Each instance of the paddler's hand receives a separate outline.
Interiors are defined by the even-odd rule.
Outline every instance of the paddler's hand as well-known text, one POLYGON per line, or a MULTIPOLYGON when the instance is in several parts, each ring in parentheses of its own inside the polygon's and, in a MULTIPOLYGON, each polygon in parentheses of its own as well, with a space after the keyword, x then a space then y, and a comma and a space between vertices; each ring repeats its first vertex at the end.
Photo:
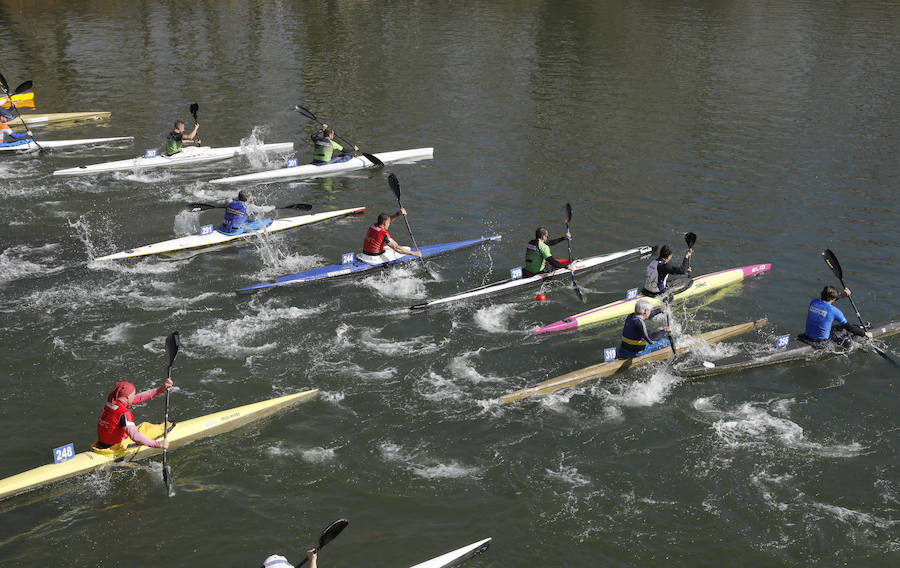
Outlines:
POLYGON ((568 240, 572 240, 572 236, 570 231, 567 230, 566 237, 568 240))
POLYGON ((405 208, 401 207, 400 211, 399 209, 399 214, 402 216, 406 216, 407 214, 407 210, 406 212, 405 208))
POLYGON ((307 556, 311 568, 316 568, 317 564, 317 553, 316 549, 311 549, 306 551, 307 556))
POLYGON ((685 255, 685 258, 689 258, 691 257, 693 253, 693 249, 691 248, 692 249, 688 249, 685 255))
POLYGON ((869 331, 866 331, 865 334, 866 337, 870 339, 873 339, 873 333, 869 331))
POLYGON ((167 378, 164 382, 162 387, 161 388, 162 391, 170 390, 173 388, 174 384, 171 378, 167 378))
POLYGON ((166 449, 170 448, 169 447, 169 441, 166 439, 159 441, 159 448, 166 449))
POLYGON ((842 297, 848 297, 852 294, 851 293, 850 289, 845 287, 842 293, 842 297))
POLYGON ((422 258, 422 253, 419 251, 414 251, 410 250, 410 255, 420 258, 422 258))
POLYGON ((355 146, 353 147, 354 151, 359 151, 359 150, 358 146, 353 145, 355 146))

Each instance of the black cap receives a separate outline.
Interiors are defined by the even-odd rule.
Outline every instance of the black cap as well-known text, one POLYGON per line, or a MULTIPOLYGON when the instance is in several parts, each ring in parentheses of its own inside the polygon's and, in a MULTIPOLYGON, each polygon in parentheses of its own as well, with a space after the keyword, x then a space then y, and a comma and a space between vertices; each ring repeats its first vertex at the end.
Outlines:
POLYGON ((249 201, 250 197, 250 193, 244 190, 240 190, 238 196, 238 200, 241 201, 245 202, 249 201))

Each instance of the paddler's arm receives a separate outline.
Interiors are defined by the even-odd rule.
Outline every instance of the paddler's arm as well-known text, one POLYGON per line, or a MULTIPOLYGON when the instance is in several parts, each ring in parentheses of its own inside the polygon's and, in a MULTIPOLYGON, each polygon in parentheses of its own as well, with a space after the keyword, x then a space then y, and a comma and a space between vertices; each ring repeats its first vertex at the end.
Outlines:
POLYGON ((247 205, 247 215, 255 218, 266 213, 273 211, 277 208, 272 205, 268 205, 264 206, 256 205, 251 203, 247 205))
POLYGON ((23 133, 18 133, 11 131, 5 132, 6 136, 15 140, 19 140, 26 139, 32 136, 32 132, 30 130, 23 133))
MULTIPOLYGON (((125 432, 132 441, 145 446, 156 448, 168 448, 168 440, 162 440, 158 441, 150 438, 141 433, 133 423, 129 424, 126 423, 125 428, 125 432)), ((124 415, 120 420, 126 420, 124 415)))
POLYGON ((548 240, 546 244, 551 247, 563 242, 572 238, 571 233, 567 231, 566 235, 555 239, 548 240))
POLYGON ((167 378, 161 386, 157 388, 147 390, 138 394, 136 394, 131 404, 134 405, 142 403, 152 399, 159 395, 163 394, 167 390, 172 388, 174 384, 170 378, 167 378))
POLYGON ((396 241, 392 240, 386 245, 399 254, 410 255, 417 257, 422 257, 421 252, 411 250, 410 248, 399 245, 396 241))
POLYGON ((199 123, 195 123, 194 127, 190 134, 182 134, 182 144, 184 144, 186 140, 189 144, 200 145, 200 139, 195 140, 194 138, 198 131, 199 123))

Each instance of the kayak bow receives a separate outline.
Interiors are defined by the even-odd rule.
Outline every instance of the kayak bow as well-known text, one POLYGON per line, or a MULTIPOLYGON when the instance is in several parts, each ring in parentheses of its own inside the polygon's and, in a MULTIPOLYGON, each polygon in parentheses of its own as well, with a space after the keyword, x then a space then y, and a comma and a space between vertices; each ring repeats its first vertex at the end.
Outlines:
MULTIPOLYGON (((89 146, 127 142, 133 142, 134 138, 130 136, 125 137, 96 138, 88 139, 60 140, 41 140, 39 143, 41 148, 49 149, 56 148, 84 147, 89 146)), ((21 152, 41 149, 34 142, 31 138, 8 143, 0 143, 0 151, 17 151, 21 152)))
POLYGON ((366 207, 353 208, 306 215, 250 222, 245 226, 245 231, 233 233, 223 233, 209 226, 206 232, 134 248, 114 254, 96 258, 95 261, 117 260, 164 253, 180 251, 217 245, 240 239, 244 239, 265 232, 270 233, 294 228, 336 218, 363 213, 366 207))
POLYGON ((434 558, 425 562, 413 566, 410 568, 449 568, 457 566, 477 555, 481 554, 489 548, 492 539, 490 537, 434 558))
MULTIPOLYGON (((410 310, 421 310, 441 305, 473 298, 478 298, 509 293, 525 288, 542 284, 546 280, 550 280, 557 276, 570 274, 568 268, 561 268, 552 272, 539 274, 530 277, 512 278, 471 289, 454 295, 425 302, 411 306, 410 310)), ((652 252, 652 247, 642 246, 637 248, 629 249, 604 255, 595 256, 582 259, 577 259, 572 262, 575 272, 591 270, 605 270, 621 263, 648 255, 652 252)))
MULTIPOLYGON (((103 454, 92 451, 81 452, 70 459, 59 463, 49 464, 0 480, 0 500, 44 485, 113 465, 118 462, 147 458, 162 453, 162 449, 143 446, 134 444, 124 451, 114 454, 103 454)), ((173 425, 167 435, 170 451, 198 439, 230 431, 250 422, 258 420, 286 407, 315 397, 318 391, 314 389, 242 406, 187 420, 173 425)))
MULTIPOLYGON (((648 299, 654 308, 662 306, 661 298, 639 295, 632 299, 620 300, 591 309, 536 329, 533 333, 538 334, 564 331, 599 323, 619 319, 633 313, 636 302, 641 299, 648 299)), ((694 278, 691 286, 673 296, 670 303, 681 301, 689 297, 696 296, 731 284, 756 275, 768 272, 771 268, 771 264, 756 264, 707 274, 694 278)))
MULTIPOLYGON (((315 280, 339 277, 380 268, 391 265, 415 260, 417 257, 410 255, 403 255, 395 259, 373 265, 359 260, 355 254, 348 252, 345 256, 346 262, 318 268, 278 278, 274 280, 260 283, 237 290, 237 294, 251 294, 263 289, 300 283, 315 280)), ((468 247, 500 239, 499 234, 494 236, 434 245, 423 246, 418 248, 424 258, 456 251, 468 247)))
MULTIPOLYGON (((586 381, 603 377, 622 372, 655 361, 667 359, 670 353, 669 349, 660 349, 645 355, 629 359, 617 359, 607 362, 600 363, 547 380, 537 385, 506 394, 499 398, 499 403, 504 404, 538 395, 545 395, 561 389, 575 386, 586 381)), ((704 345, 714 343, 757 329, 766 324, 768 320, 764 318, 758 320, 744 323, 703 333, 696 337, 680 337, 675 352, 681 354, 704 345)))

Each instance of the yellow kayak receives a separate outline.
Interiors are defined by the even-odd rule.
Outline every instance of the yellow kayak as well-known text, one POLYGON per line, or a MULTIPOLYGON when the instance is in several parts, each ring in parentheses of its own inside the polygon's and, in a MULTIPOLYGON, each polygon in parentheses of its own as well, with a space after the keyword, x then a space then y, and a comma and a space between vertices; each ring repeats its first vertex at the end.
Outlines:
MULTIPOLYGON (((124 451, 110 454, 103 454, 91 451, 82 452, 63 462, 44 465, 10 477, 0 480, 0 499, 25 492, 35 488, 121 462, 145 458, 162 453, 161 449, 134 444, 124 451)), ((170 451, 197 439, 228 432, 250 422, 260 419, 286 407, 315 397, 318 391, 314 389, 230 409, 176 423, 170 430, 167 436, 170 451)))
MULTIPOLYGON (((82 122, 108 119, 112 114, 109 112, 71 112, 69 113, 58 113, 42 114, 36 113, 22 114, 21 117, 25 122, 29 128, 37 126, 44 126, 49 124, 82 122)), ((17 117, 8 121, 10 128, 22 130, 22 121, 17 117)))
MULTIPOLYGON (((31 101, 34 99, 34 92, 29 92, 27 93, 14 94, 12 97, 12 101, 17 105, 24 102, 31 101)), ((9 97, 4 95, 0 95, 0 105, 5 107, 9 107, 10 105, 9 97)))
MULTIPOLYGON (((667 359, 671 353, 671 349, 667 348, 652 352, 642 356, 629 359, 617 359, 612 361, 600 363, 547 380, 537 385, 506 394, 498 398, 501 405, 533 396, 548 394, 560 389, 574 386, 586 381, 626 371, 632 368, 644 365, 650 362, 667 359)), ((698 338, 686 338, 680 341, 676 341, 676 352, 680 354, 691 350, 701 345, 715 343, 759 328, 767 323, 767 319, 762 319, 703 333, 698 338)))

